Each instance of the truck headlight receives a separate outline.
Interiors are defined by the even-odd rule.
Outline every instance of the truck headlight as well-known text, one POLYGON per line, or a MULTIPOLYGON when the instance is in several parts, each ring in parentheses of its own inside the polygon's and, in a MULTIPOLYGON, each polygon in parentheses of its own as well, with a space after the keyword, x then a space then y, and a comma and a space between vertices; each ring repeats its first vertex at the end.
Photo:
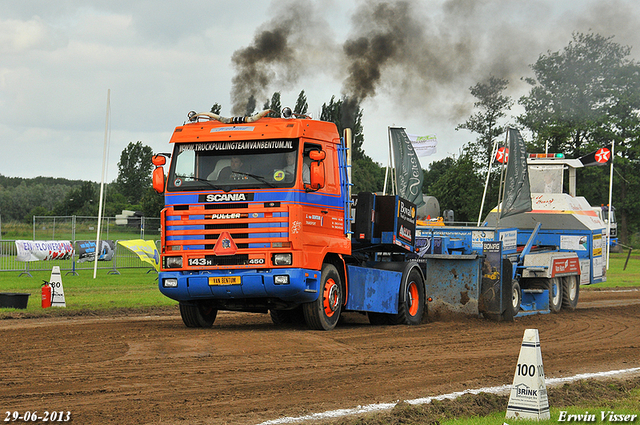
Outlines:
POLYGON ((181 256, 177 256, 175 257, 165 257, 165 267, 168 268, 182 268, 183 264, 181 256))
POLYGON ((178 286, 178 280, 175 278, 166 278, 168 279, 163 279, 163 287, 166 288, 177 288, 178 286))
POLYGON ((274 284, 277 285, 284 285, 289 284, 289 276, 287 275, 275 275, 274 278, 274 284))
POLYGON ((290 253, 276 253, 278 254, 273 254, 272 259, 272 263, 277 266, 290 265, 292 264, 292 254, 290 253))

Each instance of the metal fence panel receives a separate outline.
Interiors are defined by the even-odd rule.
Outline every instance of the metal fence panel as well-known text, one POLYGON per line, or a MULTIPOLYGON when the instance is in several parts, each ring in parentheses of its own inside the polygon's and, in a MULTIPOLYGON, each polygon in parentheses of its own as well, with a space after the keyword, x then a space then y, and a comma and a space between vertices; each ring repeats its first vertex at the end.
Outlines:
MULTIPOLYGON (((33 240, 68 240, 72 241, 83 240, 95 240, 97 236, 98 217, 78 216, 33 216, 33 240)), ((160 218, 140 217, 130 217, 125 220, 126 224, 116 224, 116 218, 110 217, 102 217, 100 228, 100 239, 106 240, 145 239, 157 239, 160 235, 160 218)))

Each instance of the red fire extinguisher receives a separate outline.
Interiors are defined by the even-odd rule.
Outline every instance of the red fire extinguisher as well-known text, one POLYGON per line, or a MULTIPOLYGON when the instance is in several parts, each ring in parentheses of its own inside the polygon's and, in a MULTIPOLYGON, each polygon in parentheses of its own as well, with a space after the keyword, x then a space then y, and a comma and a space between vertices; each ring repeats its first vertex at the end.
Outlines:
POLYGON ((41 292, 41 302, 42 308, 47 308, 51 307, 52 303, 52 288, 49 282, 45 281, 44 280, 42 285, 41 292))

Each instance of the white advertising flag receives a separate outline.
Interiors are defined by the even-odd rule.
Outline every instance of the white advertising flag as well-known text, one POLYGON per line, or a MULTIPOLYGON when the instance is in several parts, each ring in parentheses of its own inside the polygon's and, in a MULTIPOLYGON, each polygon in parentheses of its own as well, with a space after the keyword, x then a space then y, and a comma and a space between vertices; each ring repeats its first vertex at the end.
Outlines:
POLYGON ((436 153, 437 139, 436 135, 419 136, 411 134, 407 134, 417 155, 420 157, 432 155, 432 154, 436 153))

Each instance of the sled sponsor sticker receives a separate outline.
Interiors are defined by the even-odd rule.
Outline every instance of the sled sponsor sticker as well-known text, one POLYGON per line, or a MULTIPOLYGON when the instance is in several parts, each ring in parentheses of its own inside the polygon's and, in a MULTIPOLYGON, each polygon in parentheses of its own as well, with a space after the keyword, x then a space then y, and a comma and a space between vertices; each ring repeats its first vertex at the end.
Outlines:
POLYGON ((480 231, 472 231, 472 248, 477 249, 482 249, 484 241, 494 241, 495 237, 495 231, 488 231, 482 230, 480 231))
POLYGON ((558 259, 553 259, 552 270, 552 277, 564 275, 572 275, 580 273, 580 268, 579 259, 576 257, 572 258, 558 259))
POLYGON ((566 235, 561 235, 560 243, 560 247, 562 250, 581 251, 586 251, 588 247, 588 237, 585 235, 572 236, 566 235))

